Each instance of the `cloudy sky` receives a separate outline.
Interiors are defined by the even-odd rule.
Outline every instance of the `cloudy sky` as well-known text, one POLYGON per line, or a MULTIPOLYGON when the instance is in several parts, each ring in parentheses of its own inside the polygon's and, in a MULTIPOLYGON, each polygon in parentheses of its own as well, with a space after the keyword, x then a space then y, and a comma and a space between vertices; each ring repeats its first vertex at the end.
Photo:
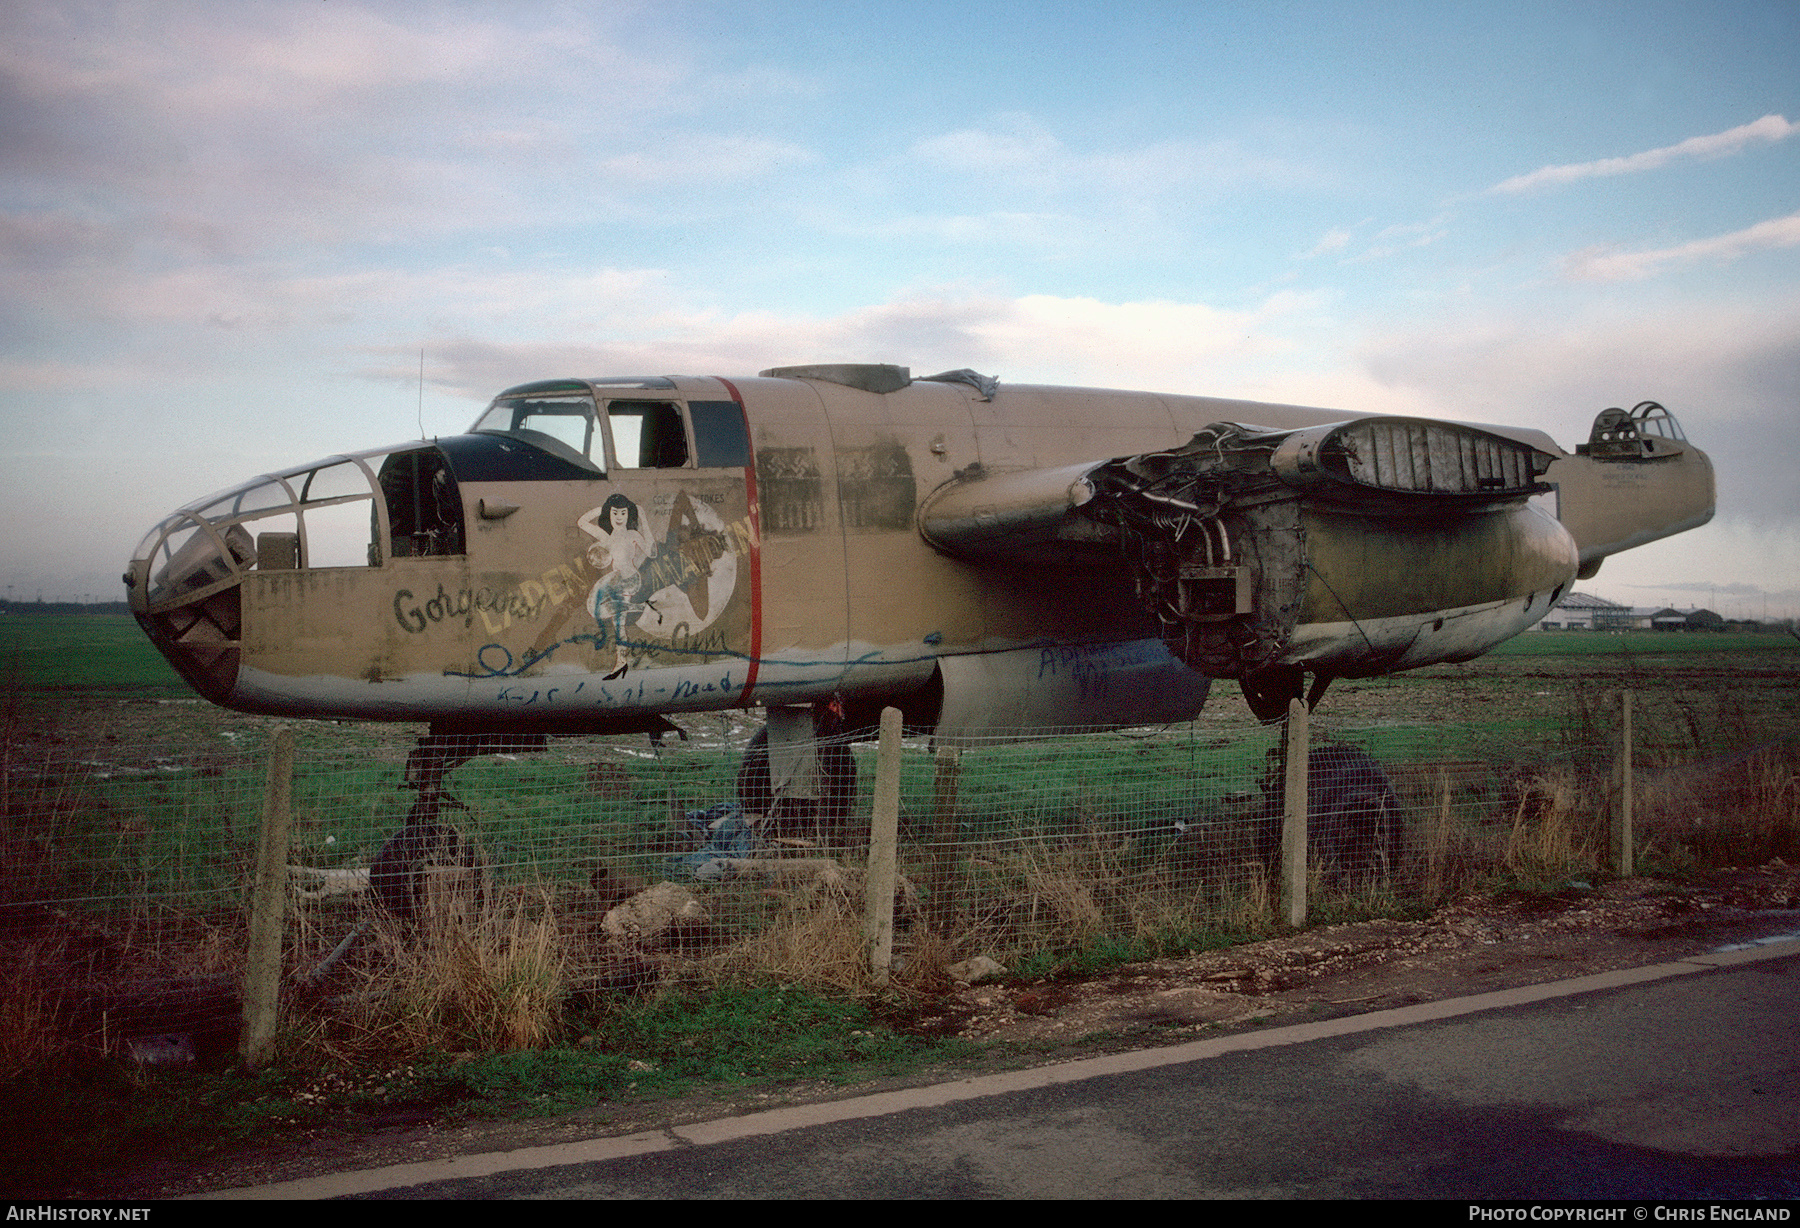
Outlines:
POLYGON ((0 582, 15 597, 118 597, 124 560, 155 518, 190 498, 282 464, 464 428, 507 383, 565 374, 737 374, 806 361, 893 361, 922 372, 969 365, 1006 379, 1201 393, 1538 426, 1572 448, 1601 407, 1662 400, 1719 468, 1719 517, 1708 528, 1612 559, 1586 590, 1633 604, 1709 604, 1727 613, 1800 612, 1800 5, 1769 3, 932 3, 412 3, 11 0, 0 11, 0 504, 10 528, 0 582))

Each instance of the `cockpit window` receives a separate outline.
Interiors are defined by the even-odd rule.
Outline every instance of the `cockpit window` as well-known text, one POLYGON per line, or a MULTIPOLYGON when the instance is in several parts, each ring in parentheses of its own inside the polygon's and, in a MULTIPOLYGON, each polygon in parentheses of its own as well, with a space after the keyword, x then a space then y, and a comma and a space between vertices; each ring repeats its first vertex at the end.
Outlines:
POLYGON ((1673 414, 1659 403, 1647 401, 1638 404, 1632 411, 1632 416, 1637 422, 1639 435, 1652 435, 1672 440, 1685 442, 1685 436, 1673 414))
POLYGON ((1588 444, 1577 445, 1577 453, 1607 460, 1638 460, 1679 455, 1682 450, 1678 445, 1686 441, 1677 419, 1665 408, 1655 401, 1639 402, 1630 412, 1616 407, 1605 409, 1595 419, 1588 444), (1668 442, 1659 446, 1658 439, 1668 442))
POLYGON ((597 467, 604 467, 604 460, 595 429, 596 414, 592 397, 584 394, 501 397, 472 427, 473 433, 497 433, 511 435, 568 459, 572 458, 597 467))
POLYGON ((607 413, 612 432, 616 462, 620 468, 679 468, 689 465, 689 451, 686 430, 679 407, 670 401, 616 400, 608 402, 607 413))
POLYGON ((379 480, 388 514, 391 556, 398 558, 464 554, 463 512, 457 483, 442 453, 433 448, 391 454, 381 466, 379 480))
MULTIPOLYGON (((381 556, 374 546, 378 531, 368 478, 360 465, 348 460, 289 479, 301 490, 301 515, 305 527, 303 565, 310 568, 349 567, 379 565, 381 556)), ((276 556, 267 556, 266 547, 280 545, 266 533, 258 534, 259 567, 274 567, 276 556)))

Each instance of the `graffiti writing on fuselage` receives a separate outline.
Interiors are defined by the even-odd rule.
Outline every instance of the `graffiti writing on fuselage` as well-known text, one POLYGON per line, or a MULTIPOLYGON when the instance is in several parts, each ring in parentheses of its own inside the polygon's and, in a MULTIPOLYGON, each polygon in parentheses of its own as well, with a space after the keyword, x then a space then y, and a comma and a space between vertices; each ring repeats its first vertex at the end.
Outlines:
MULTIPOLYGON (((550 660, 560 648, 570 645, 585 645, 597 650, 608 646, 608 638, 603 628, 599 633, 578 633, 554 642, 541 649, 523 651, 518 654, 503 644, 494 641, 484 645, 476 652, 476 668, 471 671, 447 669, 444 675, 480 679, 519 677, 538 663, 550 660)), ((670 653, 704 659, 724 657, 748 661, 748 655, 720 646, 683 647, 652 641, 625 639, 618 644, 626 651, 670 653)), ((702 645, 714 645, 714 637, 709 636, 695 642, 702 645)), ((716 645, 723 645, 721 636, 716 645)))
POLYGON ((1119 672, 1144 663, 1147 651, 1141 644, 1063 645, 1046 647, 1041 650, 1038 679, 1068 677, 1074 681, 1081 700, 1098 700, 1108 696, 1115 677, 1119 672))
MULTIPOLYGON (((508 589, 463 587, 453 591, 441 584, 428 597, 403 588, 395 591, 391 608, 397 625, 410 634, 421 634, 440 624, 459 622, 467 629, 478 616, 488 635, 498 635, 516 624, 532 622, 573 599, 582 602, 600 625, 599 645, 628 639, 618 617, 606 617, 615 606, 639 632, 670 641, 647 645, 653 649, 699 650, 702 644, 713 644, 712 652, 725 652, 724 636, 701 636, 728 604, 736 583, 736 561, 756 543, 756 531, 749 515, 727 525, 707 504, 679 492, 671 497, 663 535, 654 540, 634 528, 616 539, 589 525, 615 505, 636 512, 636 504, 618 494, 583 518, 582 528, 597 540, 578 555, 508 589)), ((548 653, 531 654, 534 661, 548 653)))
POLYGON ((436 624, 458 620, 468 628, 479 615, 488 634, 498 634, 514 624, 539 618, 546 610, 575 598, 593 574, 593 568, 584 557, 547 569, 539 579, 525 581, 509 589, 461 587, 453 593, 439 583, 435 595, 421 600, 411 589, 398 589, 392 602, 395 621, 405 632, 421 634, 436 624))

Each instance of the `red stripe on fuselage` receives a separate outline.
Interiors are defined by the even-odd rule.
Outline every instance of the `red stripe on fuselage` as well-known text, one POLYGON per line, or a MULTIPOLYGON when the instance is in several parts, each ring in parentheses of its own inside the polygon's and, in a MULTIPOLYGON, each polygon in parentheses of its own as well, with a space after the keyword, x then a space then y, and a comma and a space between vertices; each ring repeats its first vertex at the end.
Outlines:
POLYGON ((739 390, 730 380, 718 378, 744 415, 746 445, 749 453, 745 470, 747 501, 747 513, 750 524, 751 633, 746 679, 740 701, 743 706, 750 706, 757 678, 762 645, 762 623, 760 565, 760 509, 756 477, 755 452, 747 410, 739 390))

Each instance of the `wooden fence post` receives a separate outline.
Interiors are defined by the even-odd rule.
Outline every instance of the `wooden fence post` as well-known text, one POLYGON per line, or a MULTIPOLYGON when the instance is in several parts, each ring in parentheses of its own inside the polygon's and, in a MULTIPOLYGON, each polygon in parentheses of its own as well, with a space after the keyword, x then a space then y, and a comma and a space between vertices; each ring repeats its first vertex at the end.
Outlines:
POLYGON ((294 765, 294 735, 288 726, 277 726, 271 741, 271 754, 261 818, 252 895, 247 958, 243 982, 243 1030, 239 1049, 245 1065, 254 1069, 267 1058, 278 1023, 284 913, 288 887, 287 878, 292 780, 294 765))
POLYGON ((1285 749, 1284 812, 1282 850, 1282 883, 1288 924, 1296 928, 1305 924, 1307 914, 1309 742, 1309 712, 1303 699, 1291 699, 1285 730, 1285 749))
POLYGON ((878 986, 887 984, 892 956, 894 894, 897 881, 897 853, 902 717, 898 708, 886 707, 881 714, 868 865, 866 875, 866 911, 865 930, 869 945, 870 968, 873 982, 878 986))

